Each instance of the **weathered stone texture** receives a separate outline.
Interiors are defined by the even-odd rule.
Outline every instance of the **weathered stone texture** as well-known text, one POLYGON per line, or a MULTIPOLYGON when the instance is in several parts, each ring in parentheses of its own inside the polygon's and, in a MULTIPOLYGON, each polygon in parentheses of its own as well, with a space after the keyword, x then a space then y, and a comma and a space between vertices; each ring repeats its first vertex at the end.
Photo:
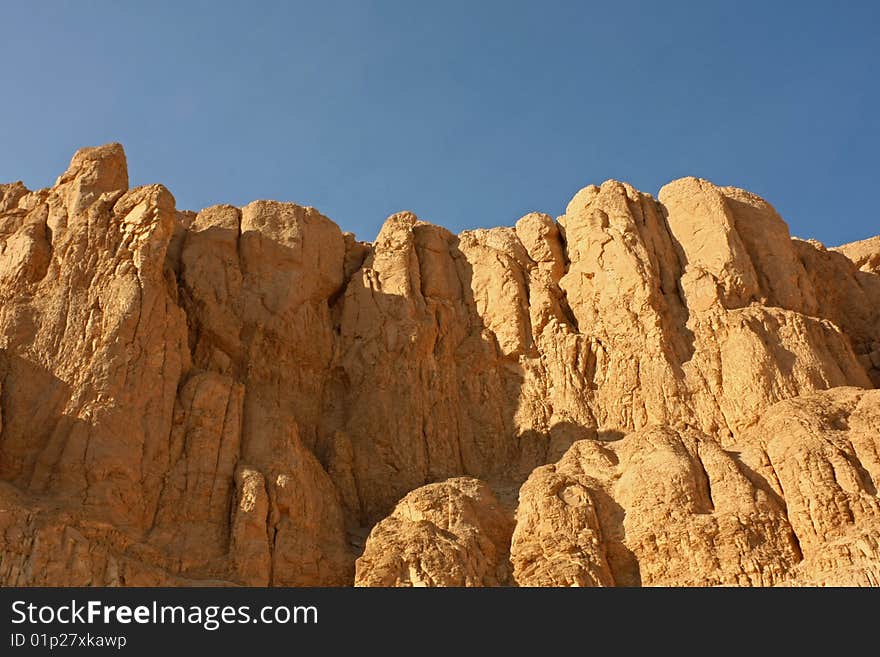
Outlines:
POLYGON ((654 198, 616 180, 579 190, 559 219, 532 212, 508 228, 470 230, 456 235, 404 211, 388 218, 374 243, 359 242, 313 208, 269 201, 183 212, 161 184, 129 189, 125 154, 118 144, 80 150, 53 188, 29 192, 22 183, 0 185, 0 584, 131 585, 230 583, 253 585, 795 585, 880 583, 880 396, 880 237, 830 249, 792 237, 774 208, 754 194, 692 178, 673 181, 654 198))

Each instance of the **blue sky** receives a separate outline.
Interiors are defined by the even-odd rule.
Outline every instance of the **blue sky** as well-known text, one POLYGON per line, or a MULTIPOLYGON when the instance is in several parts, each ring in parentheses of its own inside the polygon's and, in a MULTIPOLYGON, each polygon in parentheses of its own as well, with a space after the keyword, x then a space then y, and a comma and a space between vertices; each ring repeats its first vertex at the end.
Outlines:
POLYGON ((532 209, 559 215, 578 188, 610 178, 622 179, 653 195, 669 180, 690 174, 752 190, 773 203, 798 237, 814 237, 830 245, 880 234, 877 206, 880 87, 880 2, 621 2, 185 2, 83 2, 2 2, 0 137, 0 181, 23 179, 31 188, 51 185, 77 147, 119 140, 126 147, 132 184, 165 183, 185 210, 268 197, 313 205, 360 238, 372 241, 386 215, 405 208, 453 230, 509 224, 532 209))

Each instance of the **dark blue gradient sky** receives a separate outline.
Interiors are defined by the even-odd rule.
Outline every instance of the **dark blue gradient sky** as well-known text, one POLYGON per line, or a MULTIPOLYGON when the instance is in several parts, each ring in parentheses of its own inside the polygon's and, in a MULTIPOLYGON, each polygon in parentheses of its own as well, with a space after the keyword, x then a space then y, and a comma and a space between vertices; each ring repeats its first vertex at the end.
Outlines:
POLYGON ((2 2, 0 137, 0 181, 22 179, 31 187, 51 185, 77 147, 118 140, 125 145, 133 184, 164 182, 184 209, 270 198, 313 205, 362 239, 372 240, 386 215, 404 208, 451 229, 510 224, 531 209, 559 215, 578 188, 615 177, 653 194, 671 179, 691 174, 757 192, 776 206, 796 235, 835 245, 880 233, 877 211, 880 6, 878 2, 522 2, 2 2))

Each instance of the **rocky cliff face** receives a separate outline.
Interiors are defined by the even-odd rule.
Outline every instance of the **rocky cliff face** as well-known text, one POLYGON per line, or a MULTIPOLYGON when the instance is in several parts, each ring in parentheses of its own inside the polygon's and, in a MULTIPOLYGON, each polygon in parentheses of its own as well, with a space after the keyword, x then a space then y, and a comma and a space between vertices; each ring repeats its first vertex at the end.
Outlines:
POLYGON ((403 212, 389 218, 373 244, 359 242, 312 208, 266 201, 182 213, 162 185, 129 189, 123 148, 115 144, 80 150, 52 189, 29 191, 20 182, 0 186, 0 583, 7 585, 174 585, 210 583, 260 585, 673 585, 880 584, 880 237, 834 249, 792 238, 772 206, 748 192, 690 178, 668 184, 655 199, 615 180, 578 191, 561 218, 528 214, 511 227, 453 233, 403 212))

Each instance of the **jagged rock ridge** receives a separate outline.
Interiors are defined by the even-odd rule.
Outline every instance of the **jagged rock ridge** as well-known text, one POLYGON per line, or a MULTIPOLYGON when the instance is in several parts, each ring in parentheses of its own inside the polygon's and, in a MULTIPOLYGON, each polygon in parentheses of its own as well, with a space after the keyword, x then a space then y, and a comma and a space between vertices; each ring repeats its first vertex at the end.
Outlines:
POLYGON ((205 583, 264 585, 658 585, 880 584, 880 396, 880 244, 876 238, 829 250, 816 242, 796 240, 770 204, 747 192, 688 177, 665 186, 656 199, 615 180, 580 190, 559 219, 531 213, 511 227, 453 233, 403 212, 389 218, 373 244, 359 242, 313 208, 268 201, 182 213, 161 184, 130 189, 121 145, 81 149, 53 188, 31 192, 20 183, 0 186, 0 578, 5 585, 139 585, 205 583))

